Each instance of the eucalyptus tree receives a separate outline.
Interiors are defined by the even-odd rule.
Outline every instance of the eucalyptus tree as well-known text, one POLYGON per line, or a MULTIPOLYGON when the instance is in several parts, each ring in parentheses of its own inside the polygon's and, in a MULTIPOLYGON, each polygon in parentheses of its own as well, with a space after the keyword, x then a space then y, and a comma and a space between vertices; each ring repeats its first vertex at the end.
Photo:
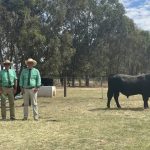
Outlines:
POLYGON ((0 65, 3 61, 3 57, 4 53, 3 55, 5 47, 6 43, 5 37, 3 31, 3 29, 0 25, 0 65))
POLYGON ((17 45, 18 37, 19 39, 20 30, 23 24, 23 21, 22 21, 24 17, 23 10, 24 10, 23 1, 19 0, 18 1, 14 0, 15 1, 5 0, 1 0, 0 3, 0 18, 2 33, 1 32, 2 36, 1 37, 4 44, 2 49, 1 50, 1 59, 8 59, 13 60, 18 64, 17 45))
POLYGON ((42 18, 42 30, 46 38, 46 42, 45 44, 46 46, 44 50, 42 51, 44 52, 42 65, 43 71, 45 67, 45 74, 47 74, 63 76, 64 73, 71 60, 71 58, 74 54, 75 50, 72 45, 72 33, 67 27, 68 24, 66 24, 67 20, 67 1, 65 0, 58 0, 56 1, 47 1, 45 12, 42 18))
POLYGON ((88 0, 81 3, 78 0, 75 4, 70 6, 71 10, 72 11, 68 11, 67 15, 72 17, 69 18, 71 19, 67 19, 70 29, 73 33, 73 45, 76 49, 76 53, 72 59, 72 64, 71 62, 70 68, 72 71, 73 75, 84 76, 88 79, 88 76, 99 76, 111 72, 111 68, 114 71, 120 69, 116 65, 116 61, 118 64, 119 58, 118 52, 120 55, 122 52, 121 50, 123 38, 127 31, 123 29, 124 27, 123 23, 125 15, 124 7, 116 0, 105 0, 101 1, 93 0, 88 0))
POLYGON ((130 74, 148 73, 146 72, 150 71, 149 69, 150 69, 149 65, 150 61, 149 52, 149 48, 150 36, 149 32, 145 31, 143 31, 137 28, 135 31, 135 33, 134 37, 132 37, 131 41, 132 43, 131 48, 132 50, 129 56, 129 60, 130 60, 128 64, 129 75, 130 74))
POLYGON ((17 67, 19 63, 23 64, 25 59, 28 57, 33 57, 37 58, 39 56, 39 52, 44 41, 44 37, 41 32, 40 25, 39 15, 41 11, 35 11, 40 8, 38 6, 40 0, 35 0, 37 1, 31 0, 32 1, 20 0, 13 0, 15 1, 9 0, 1 0, 0 3, 1 8, 0 11, 1 26, 2 26, 4 33, 5 40, 7 44, 4 49, 6 53, 5 55, 3 52, 3 57, 6 57, 12 60, 13 58, 16 63, 17 67))
POLYGON ((18 38, 18 35, 20 31, 21 25, 22 27, 22 22, 20 21, 22 17, 22 13, 21 12, 23 8, 23 2, 22 4, 21 0, 17 1, 1 0, 0 3, 1 8, 0 11, 1 26, 3 30, 3 35, 6 42, 5 48, 5 52, 4 57, 6 57, 12 60, 15 53, 15 45, 18 38))
POLYGON ((75 76, 82 77, 86 77, 86 83, 88 86, 88 78, 91 74, 91 68, 92 70, 91 61, 91 49, 94 36, 93 34, 96 33, 92 30, 94 29, 92 25, 93 19, 92 9, 94 9, 93 5, 95 5, 96 1, 86 0, 88 1, 75 1, 73 6, 73 1, 70 1, 68 8, 67 14, 68 18, 67 20, 67 24, 69 24, 69 28, 73 33, 73 46, 75 47, 76 51, 76 52, 72 60, 70 67, 72 74, 72 79, 73 81, 75 76))
POLYGON ((88 0, 86 4, 79 12, 79 14, 74 24, 75 28, 74 37, 74 47, 76 47, 77 52, 73 61, 74 64, 77 64, 79 74, 83 75, 84 74, 92 76, 103 75, 101 74, 111 73, 112 71, 119 70, 119 67, 116 66, 116 63, 118 63, 120 57, 117 55, 122 53, 121 49, 122 45, 123 37, 127 31, 123 29, 125 28, 124 27, 123 23, 125 15, 125 11, 123 5, 118 2, 118 0, 105 0, 101 1, 93 0, 88 0), (76 62, 78 63, 74 63, 74 59, 76 62))
POLYGON ((75 77, 85 77, 87 86, 89 77, 93 77, 110 74, 111 73, 124 73, 135 74, 139 72, 145 72, 149 70, 150 56, 149 54, 150 50, 150 33, 137 28, 132 19, 129 19, 125 14, 124 6, 117 0, 49 0, 0 0, 0 56, 1 60, 7 57, 16 62, 19 66, 23 67, 24 61, 28 57, 32 57, 38 61, 38 66, 42 73, 42 76, 48 75, 49 76, 56 75, 62 77, 67 73, 74 82, 75 77))
POLYGON ((24 0, 24 18, 23 23, 24 21, 22 28, 21 27, 18 43, 18 47, 19 51, 18 51, 20 58, 22 66, 23 68, 24 60, 27 59, 29 57, 31 57, 37 60, 38 62, 38 66, 40 69, 40 65, 43 55, 43 51, 45 47, 45 43, 46 39, 44 34, 42 33, 41 22, 41 17, 44 13, 45 1, 43 0, 24 0))
MULTIPOLYGON (((104 12, 103 13, 102 19, 99 21, 102 23, 98 24, 98 37, 104 41, 104 50, 101 49, 102 53, 106 59, 105 65, 108 66, 107 69, 106 71, 105 69, 105 74, 109 74, 114 72, 118 72, 119 68, 120 59, 120 55, 122 55, 122 44, 124 40, 125 36, 126 30, 124 30, 124 26, 123 21, 124 21, 125 11, 123 5, 118 2, 118 0, 110 0, 106 1, 102 1, 100 6, 101 10, 100 13, 104 12)), ((103 64, 103 61, 102 62, 103 64)))

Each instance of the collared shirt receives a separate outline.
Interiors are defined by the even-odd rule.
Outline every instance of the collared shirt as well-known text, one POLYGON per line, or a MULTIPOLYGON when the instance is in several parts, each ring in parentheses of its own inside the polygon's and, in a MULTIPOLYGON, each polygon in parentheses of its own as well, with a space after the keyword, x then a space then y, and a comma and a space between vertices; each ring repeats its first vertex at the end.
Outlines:
POLYGON ((3 87, 14 86, 15 80, 17 80, 17 77, 14 69, 9 69, 8 72, 9 70, 10 83, 12 84, 9 84, 8 76, 7 71, 6 69, 2 70, 0 72, 0 86, 3 87))
POLYGON ((37 87, 37 88, 41 86, 41 77, 38 69, 34 68, 31 69, 30 81, 30 85, 28 85, 28 78, 29 72, 29 68, 25 68, 27 69, 23 69, 20 76, 20 80, 19 83, 20 87, 27 88, 37 87))

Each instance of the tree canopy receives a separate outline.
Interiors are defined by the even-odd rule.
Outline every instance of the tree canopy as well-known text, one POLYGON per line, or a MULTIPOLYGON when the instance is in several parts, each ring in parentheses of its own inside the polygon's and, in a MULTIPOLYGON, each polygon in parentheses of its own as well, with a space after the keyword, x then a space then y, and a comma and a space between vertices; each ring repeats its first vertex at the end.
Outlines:
POLYGON ((18 75, 20 70, 19 68, 24 66, 24 60, 31 57, 38 61, 38 67, 41 71, 42 76, 64 76, 65 73, 70 77, 96 77, 116 73, 136 74, 149 72, 150 68, 150 32, 139 29, 132 20, 125 15, 125 10, 122 4, 117 0, 42 0, 0 0, 0 58, 1 62, 6 58, 15 62, 18 75))

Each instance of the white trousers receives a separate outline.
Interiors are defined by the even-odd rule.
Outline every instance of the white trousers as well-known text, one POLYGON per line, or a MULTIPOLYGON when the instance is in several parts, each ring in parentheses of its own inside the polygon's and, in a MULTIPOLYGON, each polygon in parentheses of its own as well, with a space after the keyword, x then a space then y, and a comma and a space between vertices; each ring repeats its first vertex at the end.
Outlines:
POLYGON ((38 111, 37 96, 37 91, 35 94, 34 89, 24 89, 23 100, 24 98, 24 110, 23 108, 24 112, 24 117, 27 118, 28 118, 28 112, 29 100, 31 100, 31 102, 33 110, 33 115, 34 119, 38 119, 39 116, 38 111))

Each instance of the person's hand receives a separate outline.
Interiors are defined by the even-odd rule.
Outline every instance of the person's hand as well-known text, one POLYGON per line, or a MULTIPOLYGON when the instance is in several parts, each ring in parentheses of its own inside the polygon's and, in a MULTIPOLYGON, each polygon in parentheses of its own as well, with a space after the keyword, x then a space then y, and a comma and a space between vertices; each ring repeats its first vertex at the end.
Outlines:
POLYGON ((38 92, 39 89, 37 88, 35 88, 33 89, 34 93, 38 92))

